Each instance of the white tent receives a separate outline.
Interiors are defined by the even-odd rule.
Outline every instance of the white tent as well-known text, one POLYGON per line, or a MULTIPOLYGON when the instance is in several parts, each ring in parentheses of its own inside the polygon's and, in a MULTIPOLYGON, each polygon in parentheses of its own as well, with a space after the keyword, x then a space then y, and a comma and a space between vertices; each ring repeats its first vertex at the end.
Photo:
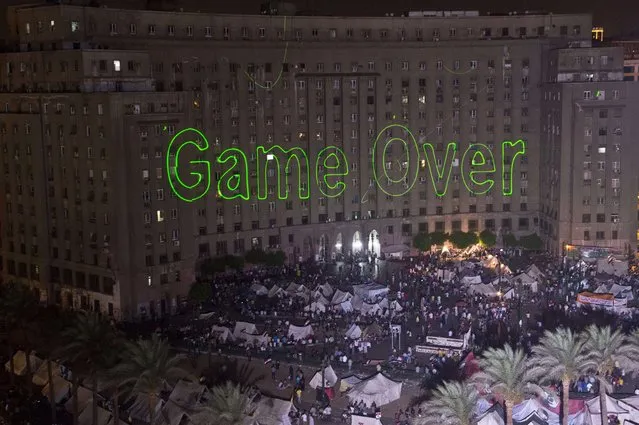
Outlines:
POLYGON ((356 402, 360 400, 370 406, 373 402, 378 406, 382 406, 393 402, 401 397, 402 383, 394 381, 387 377, 381 373, 377 374, 362 381, 354 385, 347 394, 350 400, 356 402))
POLYGON ((250 323, 246 322, 236 322, 233 333, 234 338, 241 338, 243 333, 253 334, 257 334, 257 329, 255 325, 255 324, 250 323))
POLYGON ((389 308, 389 309, 395 313, 401 313, 403 310, 402 306, 400 304, 397 300, 394 300, 390 303, 389 308))
MULTIPOLYGON (((616 415, 621 423, 627 420, 629 420, 639 424, 639 410, 627 403, 621 400, 617 400, 606 394, 606 406, 609 415, 613 414, 616 415)), ((591 425, 597 425, 601 424, 601 420, 600 397, 598 396, 594 398, 586 401, 586 408, 590 416, 591 425)))
POLYGON ((601 284, 595 291, 595 293, 604 293, 602 294, 608 293, 612 294, 617 298, 624 298, 629 301, 634 299, 632 291, 632 286, 624 286, 613 283, 610 287, 606 284, 601 284))
POLYGON ((308 337, 313 335, 313 330, 310 325, 302 326, 296 326, 290 323, 288 331, 287 336, 292 336, 295 341, 308 338, 308 337))
MULTIPOLYGON (((329 364, 324 370, 324 388, 330 388, 334 387, 337 383, 339 379, 331 366, 329 364)), ((318 370, 312 378, 309 383, 309 387, 315 389, 322 386, 322 370, 318 370)))
POLYGON ((275 285, 269 290, 268 295, 268 297, 271 298, 278 296, 283 295, 286 293, 283 289, 276 285, 275 285))
POLYGON ((232 340, 234 339, 233 335, 228 327, 214 325, 211 330, 213 334, 216 338, 221 340, 222 342, 226 342, 228 339, 232 340))
POLYGON ((616 276, 625 276, 628 272, 628 261, 614 260, 611 262, 607 259, 597 259, 597 273, 604 273, 616 276))
POLYGON ((162 410, 162 415, 166 420, 167 425, 179 425, 184 417, 190 413, 196 411, 203 396, 208 390, 202 385, 195 383, 182 380, 176 384, 162 410))
POLYGON ((379 303, 373 304, 363 303, 359 310, 362 314, 366 314, 372 316, 386 316, 389 312, 379 303))
MULTIPOLYGON (((14 374, 18 376, 24 376, 27 372, 28 368, 27 367, 26 354, 23 350, 19 350, 14 354, 13 359, 14 374)), ((37 357, 33 351, 29 356, 30 362, 30 372, 35 373, 43 363, 43 360, 37 357)), ((11 361, 7 361, 5 364, 5 369, 9 372, 11 372, 11 361)))
POLYGON ((515 287, 520 284, 524 286, 529 286, 533 292, 537 292, 538 288, 538 282, 532 277, 525 273, 521 273, 513 278, 510 283, 515 286, 515 287))
POLYGON ((477 425, 504 425, 503 416, 496 411, 492 410, 483 415, 477 422, 477 425))
POLYGON ((335 308, 340 310, 346 313, 351 312, 354 310, 351 301, 346 301, 341 303, 337 306, 335 308))
POLYGON ((381 420, 374 417, 366 416, 352 415, 351 418, 351 425, 382 425, 382 424, 381 420))
POLYGON ((242 340, 246 341, 247 343, 256 345, 260 346, 266 344, 268 344, 271 338, 266 334, 253 334, 243 333, 240 338, 242 340))
POLYGON ((291 293, 298 292, 298 288, 299 288, 303 285, 298 285, 294 283, 290 283, 288 287, 287 287, 285 291, 291 293))
POLYGON ((257 295, 267 295, 269 292, 269 290, 264 286, 260 284, 255 283, 249 288, 257 295))
POLYGON ((321 292, 317 291, 315 291, 312 297, 313 301, 324 305, 327 306, 331 304, 331 303, 328 299, 323 296, 321 292))
POLYGON ((361 328, 358 325, 354 324, 350 326, 350 328, 346 331, 345 336, 348 338, 355 340, 361 338, 362 332, 361 328))
POLYGON ((497 296, 498 291, 497 290, 492 284, 478 284, 476 285, 471 285, 469 288, 469 293, 472 295, 476 294, 488 296, 492 297, 493 296, 497 296))
POLYGON ((461 279, 461 283, 466 285, 469 284, 480 284, 482 281, 481 276, 466 276, 461 279))
POLYGON ((527 275, 538 281, 544 277, 544 275, 538 267, 534 264, 530 266, 526 272, 527 275))
POLYGON ((348 292, 344 292, 338 289, 333 295, 332 299, 331 304, 340 304, 344 302, 349 301, 353 298, 352 294, 348 292))
POLYGON ((373 283, 369 284, 356 285, 352 287, 355 295, 359 295, 366 298, 371 298, 375 297, 379 295, 383 295, 388 293, 390 289, 386 286, 380 284, 373 283))
POLYGON ((318 290, 325 296, 323 297, 329 298, 333 296, 334 291, 333 287, 329 284, 324 284, 320 286, 319 285, 318 290))
POLYGON ((342 377, 340 380, 340 392, 344 392, 350 389, 355 385, 362 381, 363 380, 355 375, 348 375, 350 376, 342 377))
POLYGON ((284 400, 262 396, 257 404, 256 408, 252 415, 246 418, 244 424, 249 425, 291 425, 289 414, 294 408, 292 401, 288 400, 284 400))

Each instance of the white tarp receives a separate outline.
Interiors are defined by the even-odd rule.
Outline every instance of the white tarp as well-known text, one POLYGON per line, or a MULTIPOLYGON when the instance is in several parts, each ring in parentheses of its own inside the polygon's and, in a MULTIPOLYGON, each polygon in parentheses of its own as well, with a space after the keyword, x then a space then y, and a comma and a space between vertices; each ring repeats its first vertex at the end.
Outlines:
POLYGON ((334 292, 334 290, 330 284, 324 284, 320 286, 319 285, 318 290, 327 298, 331 298, 334 292))
POLYGON ((504 425, 504 423, 503 416, 494 410, 491 411, 485 414, 478 420, 477 425, 504 425))
POLYGON ((383 306, 379 303, 373 304, 363 303, 361 307, 359 309, 361 313, 361 314, 365 315, 376 316, 384 316, 388 313, 387 312, 383 306))
MULTIPOLYGON (((27 366, 26 356, 27 358, 25 351, 19 350, 14 354, 13 359, 14 374, 18 376, 22 376, 26 375, 28 370, 27 366)), ((31 373, 35 373, 43 363, 43 360, 37 357, 33 351, 29 356, 30 362, 29 361, 31 373)), ((7 361, 5 364, 5 369, 9 372, 11 372, 11 361, 7 361)))
POLYGON ((362 401, 369 406, 374 402, 378 406, 382 406, 393 402, 401 397, 402 383, 394 381, 387 377, 381 373, 377 374, 362 381, 354 385, 347 394, 349 399, 354 402, 362 401))
POLYGON ((287 294, 286 293, 283 289, 276 285, 275 285, 269 290, 268 295, 268 297, 271 298, 281 295, 287 294))
POLYGON ((374 417, 366 416, 352 415, 351 418, 351 425, 382 425, 382 421, 374 417))
POLYGON ((362 332, 361 328, 358 325, 354 324, 346 331, 345 337, 355 340, 361 338, 362 332))
POLYGON ((182 380, 176 384, 162 410, 162 416, 169 421, 167 425, 180 425, 182 419, 190 413, 197 410, 203 395, 208 392, 205 386, 195 383, 182 380))
POLYGON ((340 380, 340 392, 344 392, 348 390, 353 386, 358 383, 362 381, 363 380, 355 375, 348 375, 350 376, 342 377, 340 380))
POLYGON ((262 396, 258 402, 255 410, 251 416, 246 418, 244 424, 249 425, 291 425, 289 414, 294 408, 291 400, 284 400, 262 396))
POLYGON ((516 287, 520 284, 524 286, 529 286, 533 292, 537 292, 538 288, 538 282, 532 277, 525 273, 521 273, 513 278, 510 283, 516 287))
POLYGON ((267 295, 269 292, 269 290, 264 286, 260 284, 255 283, 249 288, 257 295, 267 295))
MULTIPOLYGON (((324 370, 324 388, 330 388, 334 387, 337 383, 339 379, 331 366, 329 364, 324 370)), ((309 383, 309 387, 315 389, 322 386, 322 371, 320 370, 315 373, 315 374, 309 383)))
POLYGON ((358 295, 365 298, 373 298, 379 295, 384 295, 388 293, 390 289, 386 286, 379 284, 372 283, 368 284, 357 285, 353 286, 354 295, 358 295))
POLYGON ((233 333, 234 338, 242 338, 242 334, 244 333, 253 334, 257 334, 257 330, 256 325, 251 323, 245 322, 236 322, 233 333))
POLYGON ((308 338, 308 337, 313 335, 313 330, 311 325, 301 326, 296 326, 290 323, 288 331, 287 336, 292 336, 295 341, 308 338))
POLYGON ((211 330, 215 338, 220 340, 225 343, 228 339, 233 340, 234 338, 229 328, 227 327, 214 325, 211 330))
POLYGON ((397 300, 394 300, 390 303, 389 308, 394 314, 397 313, 401 313, 403 310, 402 306, 400 304, 397 300))
POLYGON ((351 312, 354 310, 351 301, 346 301, 341 303, 335 308, 338 309, 346 313, 351 312))
POLYGON ((544 275, 538 267, 534 264, 530 266, 526 272, 527 275, 538 281, 544 277, 544 275))
POLYGON ((315 291, 312 297, 313 301, 322 304, 326 306, 330 305, 331 303, 321 292, 317 291, 315 291))
POLYGON ((615 260, 611 261, 607 259, 597 259, 597 273, 605 273, 610 275, 619 276, 625 276, 628 271, 628 261, 615 260))
POLYGON ((623 286, 615 283, 610 286, 606 284, 600 285, 595 291, 595 293, 603 294, 608 293, 613 294, 617 298, 624 298, 629 301, 634 299, 632 291, 632 286, 623 286))
POLYGON ((482 282, 481 276, 466 276, 461 279, 461 283, 466 285, 469 284, 481 284, 482 282))

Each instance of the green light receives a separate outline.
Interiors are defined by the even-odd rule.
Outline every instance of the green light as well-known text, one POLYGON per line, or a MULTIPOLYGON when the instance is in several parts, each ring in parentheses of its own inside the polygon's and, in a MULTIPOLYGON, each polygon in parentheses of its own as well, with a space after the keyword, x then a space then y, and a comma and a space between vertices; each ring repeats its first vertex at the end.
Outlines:
POLYGON ((477 143, 470 145, 464 154, 461 161, 461 173, 463 182, 468 191, 476 195, 481 195, 490 191, 494 184, 494 180, 489 178, 479 182, 474 176, 478 174, 490 174, 496 172, 493 153, 486 144, 477 143), (467 173, 464 171, 468 162, 468 157, 472 152, 472 157, 470 166, 474 168, 476 167, 481 169, 472 169, 467 173), (481 167, 488 167, 482 170, 481 167), (489 158, 487 161, 486 156, 489 158), (473 185, 478 187, 473 187, 473 185))
POLYGON ((202 173, 195 171, 189 173, 196 178, 195 183, 188 185, 181 179, 179 171, 179 159, 182 149, 188 146, 194 146, 198 151, 203 152, 207 151, 209 147, 209 143, 203 133, 196 129, 192 128, 182 129, 171 140, 168 147, 166 157, 166 165, 169 184, 172 190, 177 197, 187 202, 193 202, 201 198, 207 194, 210 188, 211 182, 211 165, 209 161, 190 161, 190 165, 203 165, 206 171, 206 183, 202 185, 204 178, 202 173), (194 139, 187 140, 179 144, 179 147, 175 148, 175 144, 179 137, 184 135, 188 136, 191 132, 196 134, 191 135, 194 139))
POLYGON ((308 171, 309 171, 309 160, 305 151, 298 147, 287 149, 282 148, 280 145, 274 145, 267 149, 263 146, 258 146, 256 150, 257 154, 257 185, 258 199, 263 200, 267 199, 268 174, 267 176, 268 162, 273 161, 276 166, 276 175, 278 187, 278 198, 282 200, 288 199, 288 191, 285 185, 289 185, 288 184, 288 172, 285 178, 285 184, 282 184, 281 178, 280 155, 286 155, 285 171, 290 170, 291 162, 297 160, 298 188, 299 198, 304 200, 310 198, 310 192, 309 188, 310 182, 308 171), (302 174, 302 167, 305 167, 306 173, 302 174), (303 174, 305 177, 305 185, 302 185, 303 181, 303 174))
POLYGON ((441 168, 437 165, 437 160, 435 156, 435 150, 432 143, 425 143, 423 147, 433 187, 437 196, 442 198, 447 192, 453 164, 457 150, 457 143, 451 142, 447 144, 445 156, 441 168), (444 186, 443 191, 440 191, 438 185, 443 181, 444 186))
MULTIPOLYGON (((279 82, 282 76, 287 57, 289 43, 288 40, 285 44, 285 48, 280 70, 276 79, 271 85, 270 90, 275 87, 279 82)), ((266 85, 263 85, 257 82, 248 72, 244 71, 245 76, 251 81, 258 87, 264 89, 269 89, 266 85)), ((287 22, 287 18, 288 17, 284 16, 284 27, 283 31, 284 37, 286 34, 287 22)))
POLYGON ((379 189, 387 195, 396 197, 404 195, 410 191, 416 183, 419 171, 419 151, 417 142, 411 131, 405 126, 398 124, 390 124, 382 129, 378 134, 373 146, 372 155, 372 166, 374 179, 379 189), (387 141, 382 151, 382 168, 384 176, 392 184, 397 184, 407 179, 405 188, 398 193, 389 192, 382 184, 379 180, 378 172, 376 164, 377 149, 378 143, 387 130, 396 127, 403 130, 410 136, 411 146, 404 140, 398 137, 394 137, 387 141), (389 145, 396 141, 403 143, 406 156, 406 160, 407 166, 404 175, 399 179, 392 179, 384 166, 386 157, 386 152, 389 145), (411 163, 411 150, 414 149, 414 155, 412 155, 415 164, 411 163), (411 165, 415 173, 410 173, 411 165))
POLYGON ((315 170, 316 168, 316 180, 318 188, 323 195, 330 198, 340 197, 346 189, 346 184, 338 179, 349 175, 348 160, 343 150, 334 146, 328 146, 320 151, 317 156, 315 170), (334 190, 338 193, 330 193, 324 190, 320 182, 320 170, 322 167, 326 170, 331 170, 331 172, 326 172, 322 177, 323 182, 327 189, 334 190), (328 160, 334 160, 334 164, 330 164, 328 160), (336 178, 331 182, 328 178, 336 178))
POLYGON ((511 196, 513 191, 513 185, 514 165, 517 157, 525 154, 526 149, 525 142, 520 139, 515 142, 509 141, 502 141, 502 190, 504 196, 511 196), (511 161, 509 165, 509 180, 507 185, 506 172, 507 174, 506 165, 506 148, 515 148, 516 150, 511 157, 511 161))
POLYGON ((229 200, 240 198, 248 201, 250 197, 248 161, 244 152, 236 148, 230 148, 224 150, 217 159, 217 163, 224 164, 229 161, 233 162, 230 168, 223 172, 217 184, 217 192, 220 197, 224 199, 229 200), (239 170, 234 169, 239 165, 239 170), (240 165, 240 158, 242 163, 240 165))

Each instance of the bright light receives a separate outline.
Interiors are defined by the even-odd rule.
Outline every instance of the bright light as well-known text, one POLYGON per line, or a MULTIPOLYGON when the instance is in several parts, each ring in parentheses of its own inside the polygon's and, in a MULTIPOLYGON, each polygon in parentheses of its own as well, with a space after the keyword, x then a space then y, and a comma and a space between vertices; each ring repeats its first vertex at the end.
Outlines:
POLYGON ((267 154, 267 161, 270 161, 274 159, 274 155, 272 154, 267 154))
POLYGON ((116 72, 120 72, 121 70, 121 64, 119 60, 113 60, 114 71, 116 72))
POLYGON ((359 240, 357 240, 353 242, 353 249, 358 251, 362 249, 362 242, 359 240))
POLYGON ((342 243, 341 242, 337 242, 335 245, 335 247, 337 250, 341 250, 342 246, 342 243))
POLYGON ((503 295, 501 291, 498 291, 497 294, 498 297, 501 297, 503 295))

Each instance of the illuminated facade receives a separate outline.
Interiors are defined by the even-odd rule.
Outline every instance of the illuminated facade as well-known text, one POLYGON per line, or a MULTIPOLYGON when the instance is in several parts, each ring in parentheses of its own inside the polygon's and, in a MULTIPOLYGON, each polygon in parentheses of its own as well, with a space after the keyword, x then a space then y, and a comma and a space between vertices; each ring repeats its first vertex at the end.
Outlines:
POLYGON ((17 52, 0 55, 1 182, 5 188, 2 208, 2 273, 5 279, 23 279, 63 305, 93 307, 120 317, 171 311, 187 292, 199 257, 242 253, 254 246, 285 251, 290 261, 313 256, 326 257, 369 250, 382 254, 408 244, 417 232, 494 229, 495 233, 543 234, 555 253, 569 221, 552 222, 540 213, 544 207, 540 170, 547 128, 544 64, 549 52, 572 45, 590 46, 591 17, 587 15, 548 15, 361 18, 250 16, 158 12, 52 5, 11 9, 9 23, 17 52), (197 128, 208 141, 206 152, 186 148, 179 161, 233 165, 238 157, 221 153, 230 147, 245 154, 248 179, 214 168, 209 195, 189 203, 172 194, 166 154, 171 139, 184 128, 197 128), (272 166, 260 168, 260 156, 282 154, 274 146, 285 150, 299 147, 307 157, 311 170, 284 169, 285 175, 278 175, 272 166), (403 181, 410 160, 398 141, 380 152, 374 142, 413 138, 421 148, 415 181, 403 181), (485 166, 481 176, 461 170, 470 145, 484 153, 467 155, 465 161, 473 167, 485 166), (380 189, 375 181, 375 174, 383 172, 394 191, 380 189), (526 154, 516 154, 519 139, 525 141, 526 154), (502 141, 513 142, 509 154, 502 153, 502 141), (246 198, 232 198, 241 189, 246 198), (495 181, 487 191, 486 177, 495 181), (216 192, 220 182, 226 193, 216 192))

